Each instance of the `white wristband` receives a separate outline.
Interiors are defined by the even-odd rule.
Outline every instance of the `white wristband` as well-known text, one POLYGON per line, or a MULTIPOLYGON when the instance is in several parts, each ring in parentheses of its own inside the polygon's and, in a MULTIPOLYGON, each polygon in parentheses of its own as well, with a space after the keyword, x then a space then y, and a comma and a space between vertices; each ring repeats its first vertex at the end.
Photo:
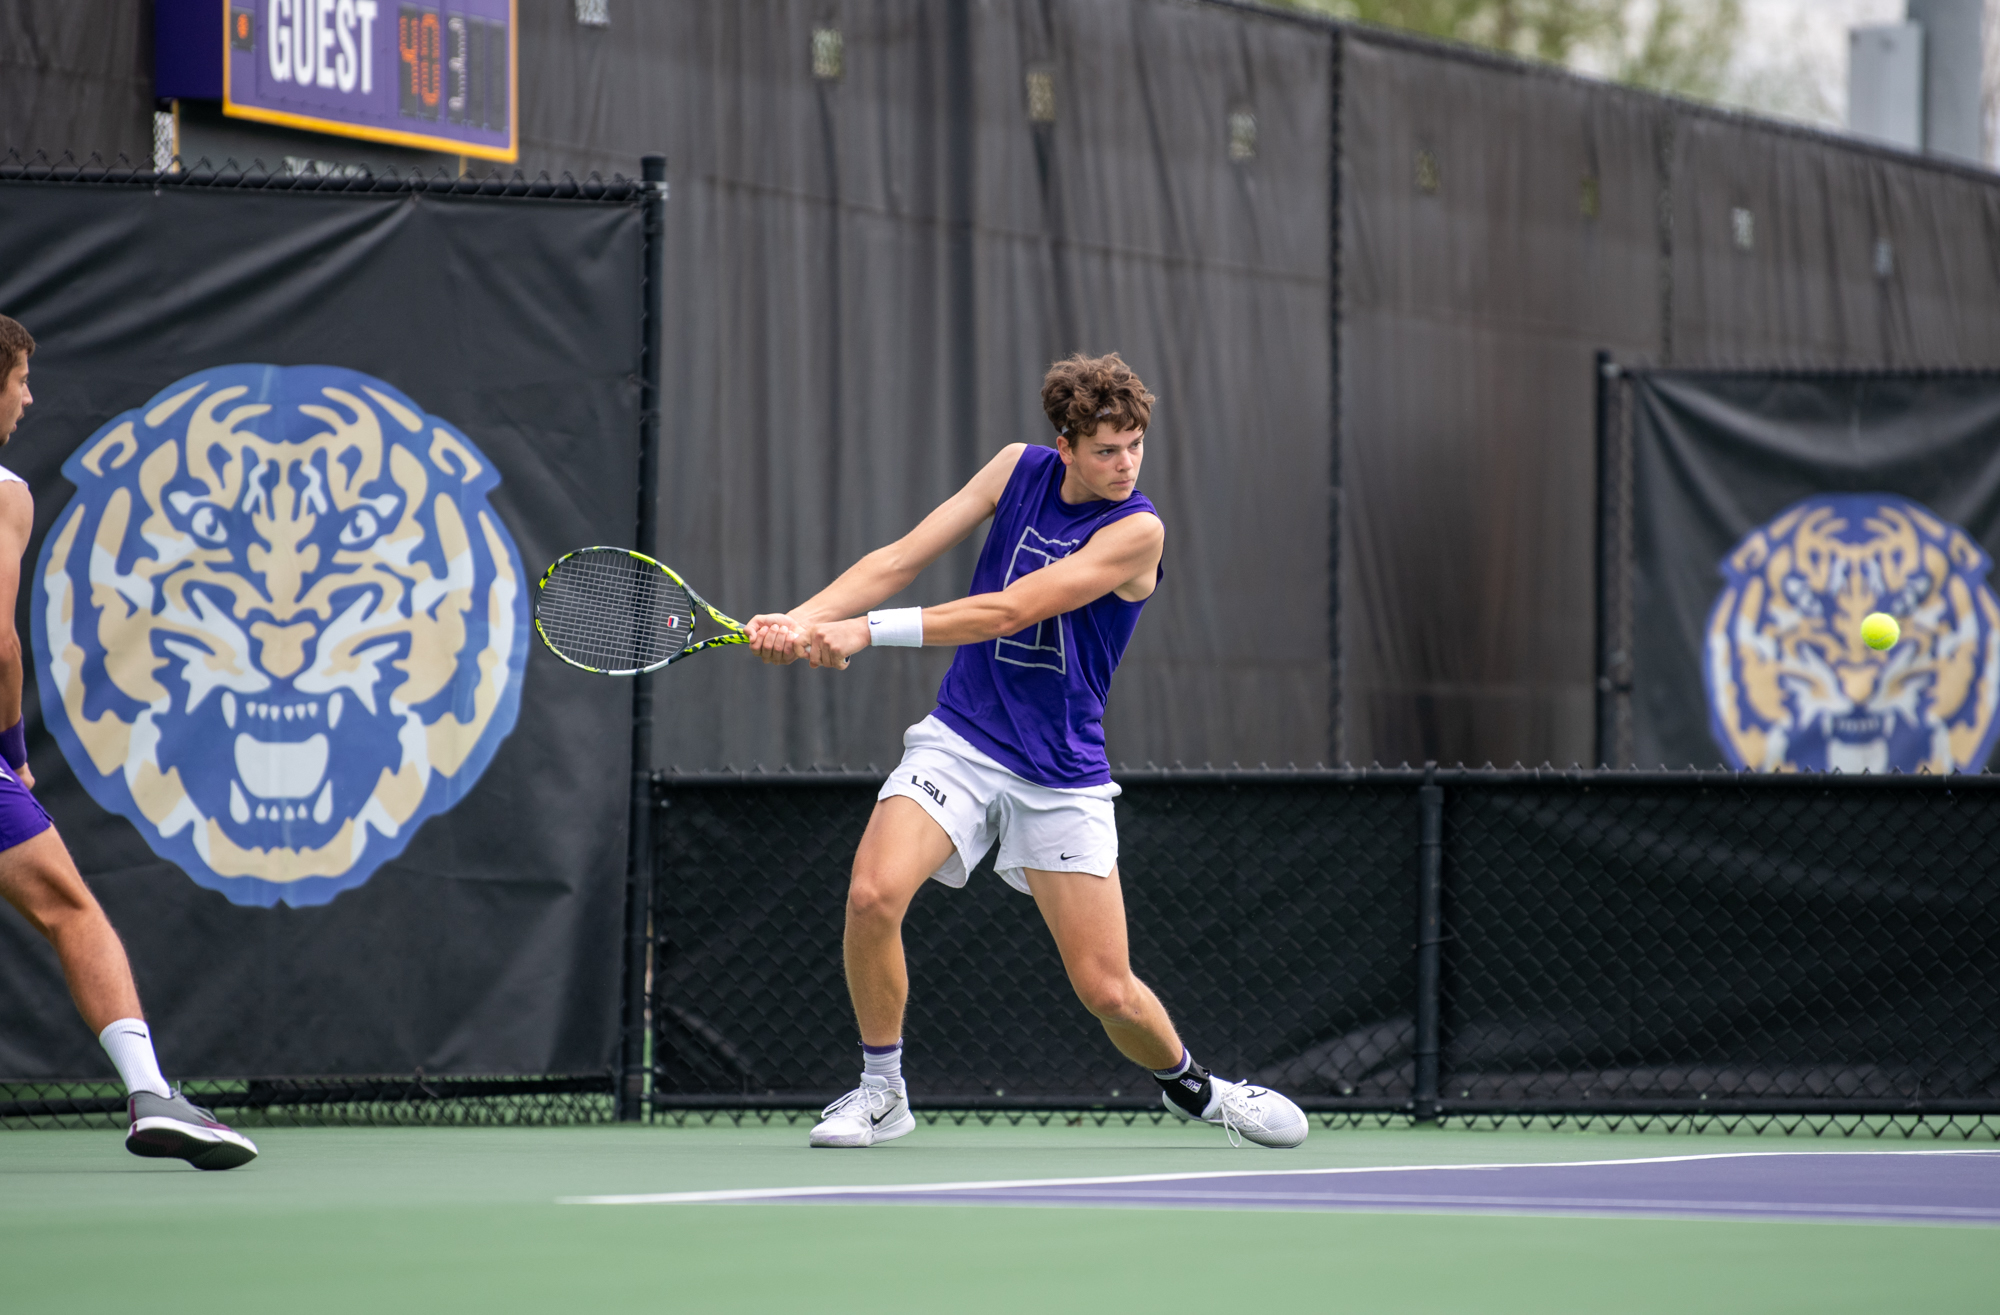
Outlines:
POLYGON ((922 607, 904 608, 878 610, 867 613, 871 647, 923 647, 922 607))

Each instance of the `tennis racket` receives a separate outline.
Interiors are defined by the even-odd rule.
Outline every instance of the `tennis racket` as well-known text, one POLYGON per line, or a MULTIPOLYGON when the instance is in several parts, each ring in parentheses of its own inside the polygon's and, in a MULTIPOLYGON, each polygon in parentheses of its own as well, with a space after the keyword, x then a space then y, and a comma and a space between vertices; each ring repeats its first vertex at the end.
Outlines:
POLYGON ((533 623, 546 646, 564 662, 589 672, 610 675, 634 675, 655 671, 709 648, 748 643, 743 624, 720 612, 686 584, 674 570, 642 554, 621 548, 594 546, 570 552, 551 565, 538 582, 533 623), (696 608, 723 632, 696 640, 696 608))

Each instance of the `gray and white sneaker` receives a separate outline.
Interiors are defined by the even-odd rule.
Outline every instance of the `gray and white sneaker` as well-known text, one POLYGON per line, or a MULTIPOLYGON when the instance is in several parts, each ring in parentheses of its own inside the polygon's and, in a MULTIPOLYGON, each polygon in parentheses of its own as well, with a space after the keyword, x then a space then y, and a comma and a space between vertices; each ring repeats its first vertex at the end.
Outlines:
POLYGON ((259 1155, 255 1144, 215 1118, 211 1111, 195 1105, 176 1089, 166 1098, 149 1092, 132 1093, 128 1102, 130 1126, 125 1145, 129 1152, 144 1157, 185 1159, 200 1170, 227 1170, 247 1163, 259 1155))
POLYGON ((824 1108, 822 1121, 812 1129, 809 1140, 810 1146, 848 1148, 865 1147, 904 1136, 914 1129, 915 1123, 905 1090, 883 1078, 863 1074, 860 1087, 824 1108))
MULTIPOLYGON (((1293 1101, 1268 1088, 1247 1083, 1233 1083, 1210 1075, 1211 1096, 1199 1121, 1223 1126, 1233 1145, 1240 1145, 1242 1138, 1270 1148, 1291 1148, 1302 1144, 1310 1128, 1305 1114, 1293 1101)), ((1163 1102, 1169 1111, 1192 1122, 1196 1117, 1163 1094, 1163 1102)))

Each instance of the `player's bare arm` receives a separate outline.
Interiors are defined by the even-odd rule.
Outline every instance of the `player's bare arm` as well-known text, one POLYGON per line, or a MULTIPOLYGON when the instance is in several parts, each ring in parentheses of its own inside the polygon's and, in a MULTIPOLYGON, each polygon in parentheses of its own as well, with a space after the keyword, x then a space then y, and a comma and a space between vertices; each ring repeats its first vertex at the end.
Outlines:
POLYGON ((788 613, 753 616, 746 628, 751 647, 767 663, 785 665, 808 655, 818 625, 867 611, 909 586, 919 574, 949 549, 964 541, 978 526, 991 517, 1026 445, 1019 443, 1006 446, 961 489, 935 509, 904 537, 864 556, 825 589, 788 613))
POLYGON ((901 928, 917 890, 932 881, 961 887, 997 842, 997 875, 1038 904, 1078 999, 1122 1055, 1147 1070, 1167 1111, 1271 1148, 1297 1146, 1309 1131, 1302 1110, 1270 1088, 1219 1078, 1194 1060, 1157 995, 1131 969, 1119 876, 1113 783, 1102 728, 1107 684, 1159 579, 1166 530, 1153 502, 1137 488, 1154 398, 1119 356, 1077 356, 1053 363, 1042 381, 1041 408, 1057 435, 1055 446, 1019 448, 913 535, 859 565, 805 607, 815 666, 839 667, 863 647, 951 646, 956 650, 933 711, 904 732, 902 757, 884 782, 854 857, 842 938, 843 964, 862 1045, 861 1085, 827 1107, 807 1139, 812 1146, 858 1148, 895 1140, 916 1130, 902 1073, 904 1011, 910 986, 901 928), (989 514, 993 519, 964 597, 940 606, 880 608, 879 604, 989 514))
MULTIPOLYGON (((1164 547, 1164 525, 1157 515, 1138 512, 1099 531, 1077 552, 1017 579, 1004 590, 973 595, 921 611, 924 646, 953 646, 984 642, 1017 633, 1050 618, 1070 612, 1114 592, 1131 602, 1141 601, 1153 592, 1164 547)), ((870 628, 865 615, 821 625, 812 655, 813 665, 842 668, 850 657, 869 645, 870 628)))
MULTIPOLYGON (((32 496, 25 484, 10 482, 0 485, 0 728, 15 726, 23 718, 23 649, 14 621, 19 583, 19 565, 29 540, 33 518, 32 496)), ((25 764, 16 773, 23 784, 32 790, 35 780, 25 764)))

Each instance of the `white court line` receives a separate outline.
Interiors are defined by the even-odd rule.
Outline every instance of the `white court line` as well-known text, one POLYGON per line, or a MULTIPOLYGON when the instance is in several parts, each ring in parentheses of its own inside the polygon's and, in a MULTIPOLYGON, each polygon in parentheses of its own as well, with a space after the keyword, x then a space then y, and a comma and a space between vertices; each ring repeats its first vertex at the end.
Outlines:
POLYGON ((602 1205, 678 1204, 795 1199, 843 1195, 914 1195, 971 1191, 1206 1180, 1219 1178, 1321 1176, 1452 1170, 1490 1170, 1591 1167, 1689 1162, 1708 1160, 1791 1157, 2000 1155, 2000 1151, 1965 1149, 1928 1150, 1731 1152, 1617 1159, 1523 1163, 1436 1164, 1273 1170, 1247 1169, 1209 1172, 1011 1180, 986 1180, 937 1183, 819 1186, 665 1193, 557 1197, 557 1204, 602 1205))
MULTIPOLYGON (((1571 1210, 1654 1211, 1735 1216, 1742 1213, 1782 1217, 1826 1215, 1964 1219, 2000 1222, 2000 1208, 1715 1200, 1711 1201, 1665 1198, 1525 1197, 1431 1194, 1195 1192, 1088 1196, 1074 1199, 1084 1203, 1121 1205, 1236 1203, 1261 1206, 1313 1206, 1328 1203, 1393 1207, 1468 1206, 1571 1210)), ((1033 1198, 998 1197, 1001 1202, 1033 1198)))

